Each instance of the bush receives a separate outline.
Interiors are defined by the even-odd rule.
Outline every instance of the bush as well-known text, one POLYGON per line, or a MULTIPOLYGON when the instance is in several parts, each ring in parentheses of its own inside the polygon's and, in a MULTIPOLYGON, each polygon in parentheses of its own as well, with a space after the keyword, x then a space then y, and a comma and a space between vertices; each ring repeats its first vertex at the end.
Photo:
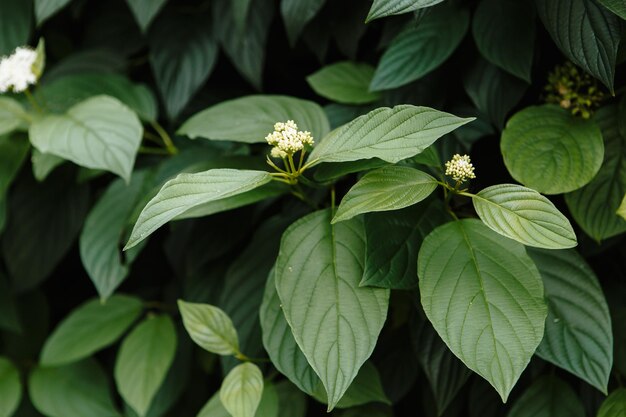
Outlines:
POLYGON ((139 1, 0 0, 0 253, 0 417, 144 417, 232 417, 394 416, 584 416, 623 417, 626 406, 625 258, 626 206, 626 111, 623 34, 626 5, 623 0, 280 0, 139 1))

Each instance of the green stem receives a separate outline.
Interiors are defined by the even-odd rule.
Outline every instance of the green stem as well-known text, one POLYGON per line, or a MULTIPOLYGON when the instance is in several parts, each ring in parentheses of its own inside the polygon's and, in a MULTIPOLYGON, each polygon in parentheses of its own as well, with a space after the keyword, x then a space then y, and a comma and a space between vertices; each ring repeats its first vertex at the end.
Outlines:
POLYGON ((280 168, 271 160, 269 156, 266 156, 266 162, 272 167, 280 173, 289 174, 288 172, 280 168))
POLYGON ((164 128, 156 121, 151 121, 151 125, 159 135, 163 141, 167 150, 169 154, 173 155, 178 153, 178 149, 174 144, 170 136, 164 128))
POLYGON ((24 92, 29 102, 33 108, 33 109, 39 113, 42 113, 42 109, 33 95, 27 87, 25 91, 24 89, 24 92))
POLYGON ((331 217, 332 219, 335 215, 335 211, 336 193, 334 184, 331 188, 331 217))
POLYGON ((270 362, 270 360, 266 358, 251 358, 240 352, 236 352, 234 356, 235 356, 236 359, 247 362, 268 363, 270 362))
POLYGON ((139 153, 145 154, 162 155, 171 155, 171 153, 167 150, 159 148, 154 148, 142 146, 139 149, 139 153))

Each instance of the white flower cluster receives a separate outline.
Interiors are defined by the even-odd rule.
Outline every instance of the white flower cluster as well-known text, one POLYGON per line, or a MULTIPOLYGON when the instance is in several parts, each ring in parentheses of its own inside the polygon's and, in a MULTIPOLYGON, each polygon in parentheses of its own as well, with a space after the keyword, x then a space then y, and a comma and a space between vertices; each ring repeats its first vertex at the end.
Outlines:
POLYGON ((274 146, 271 151, 271 156, 277 158, 284 158, 295 153, 296 152, 304 149, 305 145, 314 145, 314 140, 309 131, 298 131, 298 126, 293 120, 289 120, 285 123, 275 123, 274 127, 274 131, 266 136, 266 140, 268 144, 274 146))
POLYGON ((13 54, 7 57, 3 57, 0 61, 0 93, 4 93, 8 91, 18 92, 22 92, 27 89, 29 85, 37 83, 37 75, 33 72, 33 67, 37 58, 37 52, 27 47, 18 47, 13 54))
POLYGON ((452 177, 456 181, 464 182, 465 181, 476 178, 474 171, 474 167, 471 163, 469 155, 463 155, 455 154, 451 160, 445 163, 446 170, 445 174, 452 177))

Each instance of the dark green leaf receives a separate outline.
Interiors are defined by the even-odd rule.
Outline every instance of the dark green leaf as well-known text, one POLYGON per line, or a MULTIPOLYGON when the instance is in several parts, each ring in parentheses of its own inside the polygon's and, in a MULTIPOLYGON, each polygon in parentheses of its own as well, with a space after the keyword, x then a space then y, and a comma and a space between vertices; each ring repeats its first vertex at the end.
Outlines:
POLYGON ((599 2, 610 10, 614 13, 619 16, 626 21, 626 2, 623 0, 599 0, 599 2))
POLYGON ((302 31, 309 21, 311 21, 323 6, 326 0, 281 0, 280 9, 284 22, 289 41, 292 47, 295 45, 302 31))
POLYGON ((614 391, 611 394, 602 404, 601 408, 598 412, 597 417, 624 417, 626 414, 626 388, 619 388, 614 391))
POLYGON ((33 4, 31 0, 0 0, 0 56, 7 55, 13 52, 16 47, 25 45, 29 39, 32 27, 32 16, 33 4))
POLYGON ((383 17, 407 13, 424 8, 427 8, 442 2, 444 0, 374 0, 365 23, 383 17))
POLYGON ((584 408, 577 395, 568 384, 554 376, 544 376, 534 382, 517 400, 507 415, 507 417, 585 417, 584 408))
POLYGON ((36 19, 39 26, 46 20, 52 16, 57 13, 67 5, 72 0, 34 0, 35 12, 36 19))
POLYGON ((0 398, 2 399, 0 402, 0 417, 11 417, 19 405, 22 395, 22 389, 19 372, 10 360, 4 357, 0 356, 0 398))
POLYGON ((136 20, 143 32, 147 30, 153 20, 159 13, 167 1, 168 0, 126 0, 129 7, 133 13, 136 20))

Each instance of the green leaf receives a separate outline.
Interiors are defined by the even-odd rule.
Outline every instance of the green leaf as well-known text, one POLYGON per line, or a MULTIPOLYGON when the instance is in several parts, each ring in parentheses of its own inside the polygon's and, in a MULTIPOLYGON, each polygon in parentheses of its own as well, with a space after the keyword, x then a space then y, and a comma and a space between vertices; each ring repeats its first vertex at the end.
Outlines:
MULTIPOLYGON (((352 383, 345 394, 337 404, 336 408, 348 408, 372 402, 379 402, 387 404, 391 404, 384 391, 378 371, 371 362, 367 361, 363 365, 352 383)), ((316 391, 312 394, 316 399, 324 403, 328 403, 327 396, 323 386, 318 380, 316 391)))
POLYGON ((250 362, 246 362, 232 369, 224 380, 220 389, 220 399, 225 409, 229 412, 232 417, 254 417, 257 409, 261 401, 264 385, 262 373, 258 366, 250 362))
POLYGON ((32 22, 33 4, 31 1, 17 0, 0 0, 0 56, 8 55, 13 52, 16 47, 25 45, 28 42, 32 28, 32 22))
POLYGON ((626 2, 623 0, 599 0, 600 3, 607 8, 612 12, 620 17, 626 21, 626 2))
POLYGON ((364 273, 360 283, 361 286, 373 286, 394 289, 410 289, 418 287, 416 261, 419 249, 425 237, 436 227, 450 220, 440 203, 433 202, 413 206, 390 213, 372 213, 365 216, 365 226, 367 242, 364 273))
POLYGON ((87 359, 80 362, 60 367, 38 367, 33 370, 29 379, 29 390, 30 398, 38 411, 49 417, 120 417, 120 413, 116 410, 112 399, 106 374, 95 360, 87 359))
POLYGON ((133 297, 122 295, 115 295, 104 304, 96 299, 90 301, 73 310, 58 326, 47 339, 41 354, 41 364, 45 366, 55 366, 67 364, 85 358, 115 342, 141 314, 143 306, 141 300, 133 297))
POLYGON ((117 387, 123 399, 136 411, 139 416, 145 416, 155 395, 162 384, 173 361, 176 351, 177 339, 174 325, 170 317, 166 315, 149 317, 141 323, 125 338, 120 347, 116 360, 114 373, 117 387))
POLYGON ((528 246, 550 249, 563 249, 573 247, 577 245, 576 235, 569 221, 554 205, 551 201, 534 190, 514 184, 500 184, 485 188, 472 197, 473 204, 479 217, 489 228, 502 235, 528 246))
POLYGON ((541 277, 531 258, 526 254, 524 246, 491 231, 478 220, 467 219, 446 224, 435 229, 423 242, 418 259, 421 301, 427 316, 440 336, 452 351, 467 366, 487 380, 497 390, 504 402, 542 339, 547 309, 545 304, 541 277))
POLYGON ((22 397, 22 388, 19 373, 17 369, 9 359, 0 356, 0 398, 3 398, 0 402, 0 417, 11 417, 19 405, 22 397))
POLYGON ((116 98, 138 114, 140 118, 146 121, 153 121, 157 119, 158 113, 158 107, 156 99, 151 90, 146 85, 133 83, 127 78, 119 74, 96 72, 81 73, 66 75, 44 84, 37 90, 37 94, 50 110, 57 112, 64 112, 73 106, 91 97, 99 95, 106 95, 116 98))
POLYGON ((391 108, 383 107, 372 111, 333 131, 317 144, 309 157, 309 161, 326 162, 343 162, 374 158, 379 158, 391 163, 395 163, 418 154, 435 142, 440 137, 475 119, 472 118, 462 118, 430 108, 407 105, 401 105, 391 108))
POLYGON ((374 0, 365 23, 383 17, 407 13, 423 8, 427 8, 442 2, 444 0, 374 0))
POLYGON ((170 119, 175 119, 187 105, 193 96, 207 80, 212 71, 217 59, 218 48, 207 21, 209 17, 205 14, 188 14, 167 13, 155 21, 150 32, 149 42, 151 46, 150 61, 159 91, 163 98, 166 111, 170 119))
POLYGON ((561 51, 574 63, 598 79, 613 92, 613 88, 616 60, 621 31, 619 18, 594 1, 590 0, 535 0, 539 15, 552 38, 561 51))
POLYGON ((35 148, 33 148, 31 154, 31 159, 33 175, 37 181, 41 182, 44 181, 53 170, 64 163, 65 159, 54 155, 42 153, 35 148))
POLYGON ((134 257, 129 255, 125 260, 120 252, 120 242, 132 213, 144 189, 146 180, 145 172, 135 172, 127 186, 121 179, 113 181, 92 209, 87 217, 79 239, 81 261, 102 300, 106 300, 124 280, 128 274, 130 266, 134 257))
POLYGON ((517 400, 507 415, 507 417, 585 417, 585 412, 582 404, 577 395, 567 383, 554 376, 543 376, 534 382, 517 400))
POLYGON ((276 285, 286 319, 299 346, 310 364, 321 379, 328 394, 329 410, 333 409, 346 391, 357 374, 360 367, 371 354, 387 314, 389 290, 358 287, 363 271, 362 267, 365 253, 365 240, 363 222, 355 219, 335 225, 330 224, 331 210, 323 210, 308 215, 291 225, 283 235, 275 272, 276 285))
POLYGON ((486 116, 498 129, 502 130, 508 113, 517 105, 524 95, 528 87, 526 83, 482 59, 479 59, 466 75, 464 82, 465 90, 478 110, 486 116))
POLYGON ((222 200, 252 190, 270 182, 272 178, 269 173, 262 171, 227 169, 212 169, 207 171, 190 174, 180 174, 175 178, 165 183, 159 192, 143 209, 134 227, 125 249, 126 250, 131 248, 147 237, 160 227, 169 221, 183 215, 190 210, 202 205, 215 201, 222 200))
POLYGON ((35 15, 36 17, 37 25, 40 26, 43 22, 51 17, 65 7, 72 0, 34 0, 35 15))
POLYGON ((610 396, 604 400, 598 412, 597 417, 622 417, 626 416, 626 388, 619 388, 612 392, 610 396))
POLYGON ((380 93, 369 91, 369 85, 374 73, 374 68, 367 64, 348 61, 344 61, 329 65, 324 67, 307 77, 307 81, 310 86, 318 95, 339 103, 354 104, 366 104, 376 101, 381 97, 380 93))
POLYGON ((183 320, 185 328, 194 342, 207 351, 221 355, 234 355, 239 353, 239 342, 237 332, 229 316, 223 311, 217 307, 208 304, 190 303, 178 299, 178 304, 183 320))
POLYGON ((2 273, 0 273, 0 329, 16 333, 22 333, 24 330, 22 326, 18 311, 17 300, 10 287, 7 277, 2 273))
POLYGON ((0 97, 0 136, 10 133, 24 125, 24 122, 28 120, 28 116, 23 107, 18 101, 8 97, 0 97))
POLYGON ((106 170, 112 172, 129 181, 137 152, 140 144, 143 131, 142 125, 134 112, 116 99, 106 96, 96 96, 71 107, 64 115, 50 115, 37 120, 31 125, 29 133, 31 142, 40 152, 52 154, 72 161, 79 165, 89 168, 106 170))
POLYGON ((456 49, 463 39, 468 28, 470 19, 468 10, 456 8, 447 4, 437 7, 423 18, 417 26, 406 29, 397 36, 382 56, 369 88, 374 91, 391 89, 405 85, 420 78, 434 70, 446 61, 456 49))
POLYGON ((324 4, 326 0, 281 0, 280 7, 281 14, 283 18, 290 45, 293 47, 296 43, 303 29, 318 13, 324 4))
POLYGON ((305 394, 287 380, 283 380, 275 385, 279 402, 279 410, 278 417, 305 417, 307 410, 307 400, 305 394))
POLYGON ((315 180, 322 182, 328 182, 345 176, 349 174, 379 168, 390 164, 377 158, 361 160, 337 163, 325 163, 318 166, 314 173, 315 180))
POLYGON ((530 83, 535 41, 535 12, 532 2, 509 0, 482 0, 476 9, 472 24, 473 37, 480 52, 487 60, 511 74, 530 83))
POLYGON ((527 107, 514 115, 508 122, 502 134, 501 149, 506 167, 514 179, 527 186, 545 194, 557 194, 569 192, 582 187, 592 180, 600 168, 604 153, 604 146, 602 140, 602 133, 594 121, 575 117, 560 107, 552 105, 527 107))
POLYGON ((209 399, 209 401, 205 404, 196 417, 231 417, 231 415, 223 406, 218 393, 209 399))
POLYGON ((360 214, 372 212, 387 211, 401 209, 417 203, 428 197, 437 187, 437 180, 431 176, 414 168, 399 166, 388 166, 366 173, 348 192, 342 200, 331 222, 336 223, 350 219, 360 214))
POLYGON ((245 30, 245 24, 248 17, 250 6, 253 0, 232 0, 232 7, 233 19, 237 29, 240 33, 245 30))
MULTIPOLYGON (((304 415, 292 414, 282 414, 283 406, 282 401, 279 407, 279 395, 285 390, 277 391, 278 387, 284 385, 284 380, 283 383, 279 383, 275 389, 274 385, 268 382, 264 382, 263 390, 260 402, 256 410, 255 417, 304 417, 304 415), (278 413, 280 409, 281 414, 278 413)), ((232 416, 224 407, 220 399, 220 395, 218 392, 208 401, 196 417, 230 417, 232 416)), ((296 389, 297 392, 302 396, 304 395, 296 389)), ((294 406, 292 403, 287 406, 294 406)))
POLYGON ((544 338, 536 353, 542 358, 576 375, 606 394, 613 361, 613 338, 609 310, 601 287, 595 274, 585 261, 575 250, 559 251, 551 251, 532 249, 527 251, 535 263, 543 278, 548 309, 544 338))
POLYGON ((626 195, 625 195, 616 212, 616 214, 626 220, 626 195))
POLYGON ((279 417, 279 399, 277 391, 275 387, 272 383, 264 381, 263 390, 261 400, 256 411, 255 416, 262 417, 279 417))
POLYGON ((571 193, 565 195, 565 200, 572 216, 585 233, 598 241, 617 235, 626 231, 626 221, 615 214, 626 192, 626 132, 619 129, 618 122, 626 116, 626 109, 618 110, 618 106, 609 106, 601 109, 594 115, 594 120, 601 128, 604 141, 604 160, 600 169, 591 182, 584 187, 571 193))
POLYGON ((28 154, 29 146, 27 139, 23 135, 15 136, 4 135, 6 136, 0 136, 0 200, 4 200, 8 190, 28 154))
POLYGON ((146 32, 152 21, 159 13, 167 1, 168 0, 126 0, 127 3, 142 31, 146 32))
POLYGON ((215 140, 227 140, 248 143, 266 143, 265 137, 274 130, 274 123, 294 120, 297 124, 299 129, 310 131, 316 141, 320 139, 329 132, 330 128, 325 114, 322 108, 314 102, 286 96, 260 95, 252 95, 222 102, 198 113, 185 122, 179 130, 178 134, 190 136, 192 139, 200 137, 215 140))

